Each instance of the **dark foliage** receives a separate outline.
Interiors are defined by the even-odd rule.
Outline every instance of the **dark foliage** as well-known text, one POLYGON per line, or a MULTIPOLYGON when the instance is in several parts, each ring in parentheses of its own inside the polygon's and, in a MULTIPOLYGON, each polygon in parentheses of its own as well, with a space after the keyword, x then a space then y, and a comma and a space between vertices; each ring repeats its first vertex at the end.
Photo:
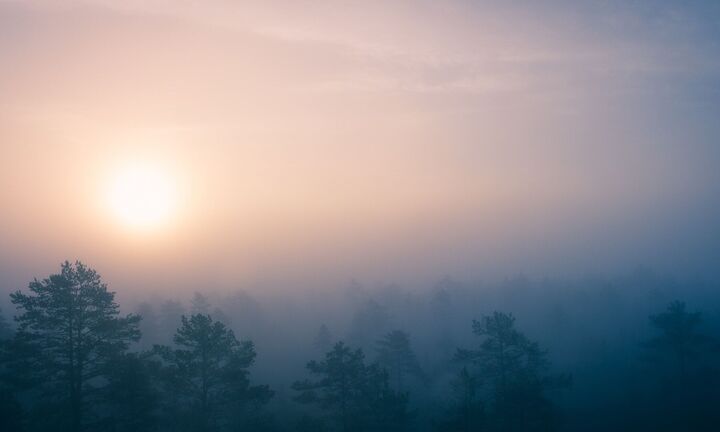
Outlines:
POLYGON ((710 424, 719 424, 720 418, 717 407, 720 402, 720 373, 717 340, 702 331, 702 316, 700 312, 687 312, 685 302, 675 301, 670 303, 664 312, 650 316, 649 320, 657 335, 641 344, 646 350, 644 358, 656 367, 654 371, 658 376, 652 394, 650 405, 663 408, 646 422, 656 430, 703 430, 710 424))
POLYGON ((29 284, 30 293, 16 292, 10 296, 20 312, 17 318, 19 326, 12 345, 13 355, 6 364, 18 384, 22 382, 29 397, 42 400, 43 404, 37 404, 45 413, 57 413, 51 416, 32 417, 43 423, 53 424, 56 430, 79 431, 101 421, 102 414, 93 409, 93 402, 98 405, 99 388, 106 383, 111 362, 126 351, 130 343, 141 338, 138 328, 139 316, 130 315, 122 317, 114 300, 114 293, 110 292, 97 273, 80 262, 73 264, 66 262, 61 265, 61 272, 41 281, 35 280, 29 284), (45 411, 48 407, 56 407, 57 410, 45 411))
POLYGON ((232 428, 246 420, 244 413, 265 403, 271 398, 272 393, 267 386, 254 386, 250 384, 248 368, 253 364, 256 354, 252 342, 241 342, 236 339, 232 331, 223 324, 214 320, 208 315, 196 314, 189 317, 182 316, 181 325, 174 337, 174 347, 164 346, 156 346, 154 350, 162 362, 161 374, 164 391, 170 395, 168 409, 176 420, 182 420, 176 426, 187 430, 204 431, 232 428))
POLYGON ((484 405, 479 395, 480 384, 478 378, 474 376, 468 371, 467 367, 463 367, 451 383, 453 400, 447 414, 446 418, 436 422, 436 429, 445 432, 466 432, 480 430, 484 425, 484 405))
POLYGON ((353 350, 342 342, 338 342, 322 361, 312 361, 307 364, 308 371, 314 376, 318 376, 318 380, 304 380, 293 383, 293 389, 301 393, 295 399, 302 404, 313 404, 328 413, 329 417, 342 432, 377 430, 401 430, 406 424, 409 416, 406 410, 407 395, 395 392, 390 388, 388 374, 377 364, 366 365, 362 349, 353 350))
POLYGON ((530 340, 515 328, 515 319, 512 315, 496 311, 492 315, 483 317, 480 321, 473 321, 473 333, 483 339, 477 350, 459 349, 456 356, 458 361, 469 361, 477 367, 477 373, 481 381, 487 385, 492 409, 489 420, 493 429, 505 431, 525 431, 549 429, 553 421, 552 403, 547 396, 547 391, 567 386, 571 382, 568 376, 553 376, 546 374, 549 367, 546 352, 540 349, 537 343, 530 340))
POLYGON ((692 310, 683 302, 671 300, 669 284, 643 273, 622 279, 620 285, 590 278, 571 288, 544 281, 537 286, 522 277, 505 280, 496 291, 475 289, 446 277, 424 295, 384 284, 374 293, 354 283, 353 289, 339 294, 347 297, 344 310, 337 299, 319 316, 320 303, 310 299, 306 317, 293 315, 303 310, 292 303, 264 304, 242 291, 222 299, 197 293, 186 306, 177 301, 138 304, 134 309, 144 316, 121 314, 113 296, 96 272, 80 263, 63 263, 60 273, 29 284, 29 291, 10 295, 17 309, 15 324, 0 315, 0 432, 89 431, 107 432, 152 431, 258 431, 369 432, 410 430, 423 432, 623 430, 646 431, 713 431, 720 422, 720 312, 712 292, 699 310, 692 310), (519 330, 513 314, 494 311, 473 322, 479 311, 492 311, 495 307, 509 306, 520 315, 527 334, 519 330), (320 351, 321 359, 307 363, 304 377, 302 365, 320 351), (235 337, 236 332, 259 342, 242 341, 235 337), (572 372, 573 386, 569 374, 557 374, 555 368, 572 372), (340 341, 341 337, 353 341, 353 348, 340 341), (413 332, 391 330, 393 324, 413 332), (372 363, 363 350, 372 352, 372 363))
POLYGON ((154 365, 144 357, 135 353, 129 353, 118 356, 109 362, 106 376, 108 383, 103 389, 107 412, 109 413, 106 423, 107 429, 118 432, 140 432, 157 430, 158 424, 157 408, 160 395, 154 387, 152 381, 154 373, 154 365))

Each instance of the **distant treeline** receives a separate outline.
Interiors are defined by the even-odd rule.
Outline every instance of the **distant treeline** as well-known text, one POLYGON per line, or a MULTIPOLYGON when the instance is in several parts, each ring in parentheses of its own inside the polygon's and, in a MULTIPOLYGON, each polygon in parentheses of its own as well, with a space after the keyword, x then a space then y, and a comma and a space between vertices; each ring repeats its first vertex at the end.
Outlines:
POLYGON ((495 289, 468 286, 445 277, 428 293, 408 292, 390 284, 372 292, 354 283, 338 297, 310 294, 303 304, 293 300, 264 305, 243 292, 216 302, 197 292, 187 308, 178 300, 139 304, 136 313, 124 314, 98 273, 80 262, 64 262, 56 273, 9 295, 16 310, 14 322, 0 315, 0 431, 453 431, 534 431, 573 430, 712 431, 720 425, 720 294, 711 290, 686 292, 702 302, 702 313, 666 296, 683 292, 675 282, 644 273, 624 280, 627 291, 603 280, 589 279, 573 286, 545 281, 532 283, 523 278, 509 280, 495 289))

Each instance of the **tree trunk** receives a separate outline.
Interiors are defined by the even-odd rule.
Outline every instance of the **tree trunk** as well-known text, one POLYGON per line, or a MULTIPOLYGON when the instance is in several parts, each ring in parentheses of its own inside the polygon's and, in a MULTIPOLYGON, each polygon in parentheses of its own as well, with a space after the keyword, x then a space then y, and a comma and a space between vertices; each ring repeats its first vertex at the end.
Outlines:
POLYGON ((76 381, 75 377, 73 377, 73 381, 71 384, 71 395, 70 399, 71 419, 71 430, 74 432, 80 432, 82 429, 82 397, 80 391, 80 385, 76 381))

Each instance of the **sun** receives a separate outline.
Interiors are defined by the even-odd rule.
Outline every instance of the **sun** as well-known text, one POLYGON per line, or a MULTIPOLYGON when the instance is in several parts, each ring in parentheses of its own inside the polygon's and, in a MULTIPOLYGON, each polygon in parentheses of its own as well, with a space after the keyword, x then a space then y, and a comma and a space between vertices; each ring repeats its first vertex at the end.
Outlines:
POLYGON ((108 193, 108 200, 112 212, 119 222, 128 227, 142 230, 159 228, 168 224, 172 217, 176 206, 176 189, 172 177, 166 172, 160 168, 141 164, 121 168, 112 181, 108 193))

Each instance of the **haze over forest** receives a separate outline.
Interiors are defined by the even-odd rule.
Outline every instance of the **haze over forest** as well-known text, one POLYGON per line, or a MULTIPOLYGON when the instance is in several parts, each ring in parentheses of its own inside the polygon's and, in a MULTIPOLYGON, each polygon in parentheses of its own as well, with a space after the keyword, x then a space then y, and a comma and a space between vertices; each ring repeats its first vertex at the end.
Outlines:
POLYGON ((305 430, 348 431, 716 430, 720 377, 720 3, 713 1, 451 1, 0 0, 0 430, 135 431, 305 430), (214 346, 217 364, 207 370, 195 363, 198 346, 214 346), (325 385, 348 381, 353 383, 336 395, 325 385))

